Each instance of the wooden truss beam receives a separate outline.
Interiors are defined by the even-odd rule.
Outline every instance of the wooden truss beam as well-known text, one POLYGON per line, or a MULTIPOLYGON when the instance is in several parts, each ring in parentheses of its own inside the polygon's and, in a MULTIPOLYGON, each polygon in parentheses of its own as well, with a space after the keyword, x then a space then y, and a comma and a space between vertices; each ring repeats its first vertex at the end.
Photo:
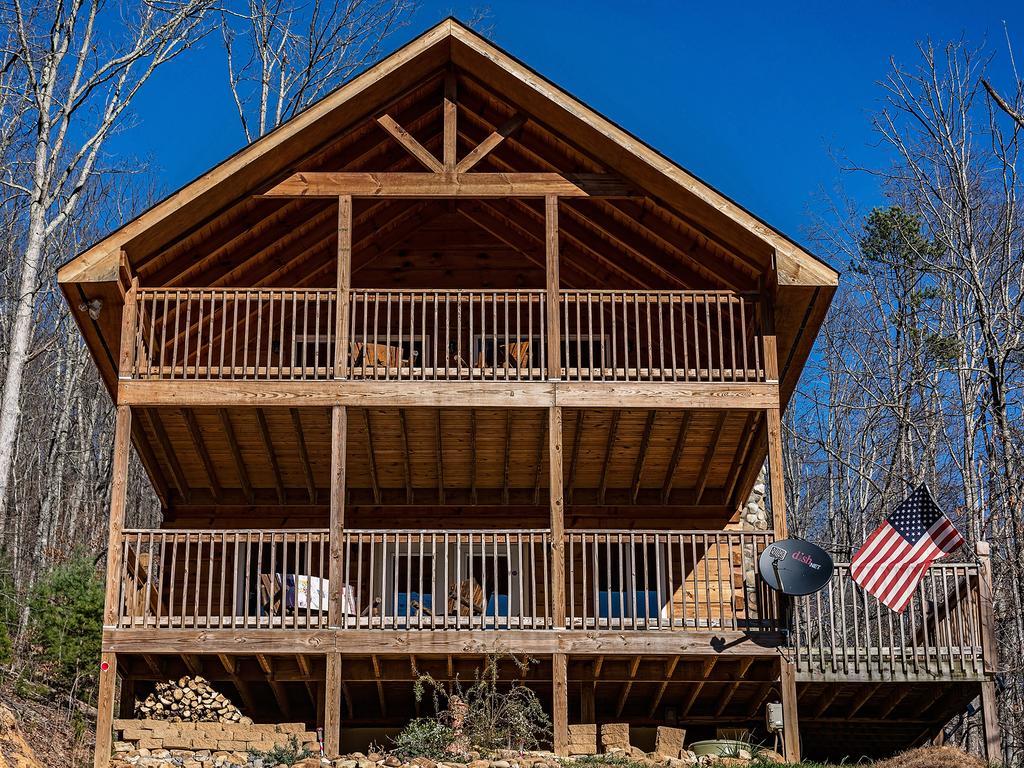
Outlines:
POLYGON ((384 115, 378 118, 378 123, 411 155, 430 171, 436 173, 443 173, 445 169, 443 165, 407 131, 388 115, 384 115))
POLYGON ((411 199, 434 198, 543 198, 547 196, 584 198, 589 197, 628 197, 637 195, 634 189, 617 176, 604 174, 518 173, 358 172, 304 172, 294 174, 263 193, 263 197, 287 197, 334 198, 344 195, 360 198, 378 198, 382 197, 411 199))

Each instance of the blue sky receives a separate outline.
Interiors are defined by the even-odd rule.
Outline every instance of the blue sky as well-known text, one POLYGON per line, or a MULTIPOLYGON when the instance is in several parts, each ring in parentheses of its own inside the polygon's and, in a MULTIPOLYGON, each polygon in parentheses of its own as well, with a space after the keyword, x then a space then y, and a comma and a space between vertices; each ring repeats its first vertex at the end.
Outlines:
MULTIPOLYGON (((886 158, 870 128, 870 116, 881 106, 878 82, 888 72, 890 56, 905 64, 916 63, 915 42, 930 36, 935 42, 962 39, 981 45, 997 56, 998 72, 1008 72, 1003 23, 1008 23, 1018 56, 1024 60, 1024 2, 778 2, 766 3, 545 0, 493 1, 489 3, 423 3, 412 23, 391 40, 394 48, 450 14, 469 19, 482 4, 490 7, 493 41, 786 233, 801 241, 822 194, 841 184, 865 209, 880 201, 875 183, 867 175, 842 172, 842 157, 869 168, 885 164, 886 158)), ((159 71, 135 104, 135 120, 107 149, 147 160, 155 170, 163 193, 179 187, 241 147, 243 138, 228 90, 219 37, 210 37, 202 46, 159 71)))

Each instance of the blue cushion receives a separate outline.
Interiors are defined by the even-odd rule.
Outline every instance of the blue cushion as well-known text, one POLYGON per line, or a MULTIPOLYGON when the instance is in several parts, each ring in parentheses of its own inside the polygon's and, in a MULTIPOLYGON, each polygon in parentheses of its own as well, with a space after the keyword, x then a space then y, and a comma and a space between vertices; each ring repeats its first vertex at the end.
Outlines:
POLYGON ((406 616, 407 604, 409 615, 417 615, 417 609, 410 603, 415 602, 424 608, 428 609, 432 608, 432 594, 422 594, 415 592, 408 593, 400 591, 397 595, 397 605, 396 616, 406 616))
POLYGON ((508 605, 508 595, 500 594, 492 594, 489 599, 485 611, 485 616, 490 616, 507 617, 509 608, 508 605))
MULTIPOLYGON (((629 593, 617 591, 600 591, 599 596, 598 617, 603 618, 623 618, 632 615, 633 607, 632 598, 629 593), (625 600, 625 606, 621 605, 625 600)), ((635 592, 635 601, 637 618, 645 619, 657 617, 660 613, 660 608, 656 591, 640 591, 635 592)))

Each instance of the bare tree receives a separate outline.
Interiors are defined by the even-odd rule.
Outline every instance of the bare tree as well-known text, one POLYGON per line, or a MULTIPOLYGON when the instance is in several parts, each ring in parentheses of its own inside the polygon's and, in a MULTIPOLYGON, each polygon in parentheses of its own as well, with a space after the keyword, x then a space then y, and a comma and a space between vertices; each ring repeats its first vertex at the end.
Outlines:
POLYGON ((23 196, 24 233, 18 256, 18 275, 0 407, 0 533, 6 522, 11 472, 20 419, 24 369, 30 352, 42 259, 53 237, 72 217, 96 169, 103 145, 123 119, 134 98, 155 70, 189 47, 203 30, 203 20, 212 0, 142 0, 134 5, 109 7, 100 0, 39 0, 29 7, 23 0, 14 0, 3 12, 3 24, 13 31, 2 57, 18 75, 29 105, 25 113, 30 150, 25 160, 6 167, 3 184, 23 196))
POLYGON ((308 3, 285 0, 248 0, 243 10, 229 5, 222 10, 222 34, 226 52, 229 83, 246 141, 251 141, 263 135, 319 99, 328 91, 378 57, 384 40, 406 22, 415 8, 415 0, 312 0, 308 3))

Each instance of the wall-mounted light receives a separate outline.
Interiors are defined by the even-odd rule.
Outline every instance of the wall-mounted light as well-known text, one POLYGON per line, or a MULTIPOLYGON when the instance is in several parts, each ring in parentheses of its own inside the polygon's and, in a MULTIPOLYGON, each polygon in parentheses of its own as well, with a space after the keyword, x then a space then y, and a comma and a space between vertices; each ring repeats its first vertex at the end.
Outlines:
POLYGON ((90 301, 81 303, 78 310, 87 312, 92 320, 97 320, 103 305, 102 299, 97 298, 90 301))

